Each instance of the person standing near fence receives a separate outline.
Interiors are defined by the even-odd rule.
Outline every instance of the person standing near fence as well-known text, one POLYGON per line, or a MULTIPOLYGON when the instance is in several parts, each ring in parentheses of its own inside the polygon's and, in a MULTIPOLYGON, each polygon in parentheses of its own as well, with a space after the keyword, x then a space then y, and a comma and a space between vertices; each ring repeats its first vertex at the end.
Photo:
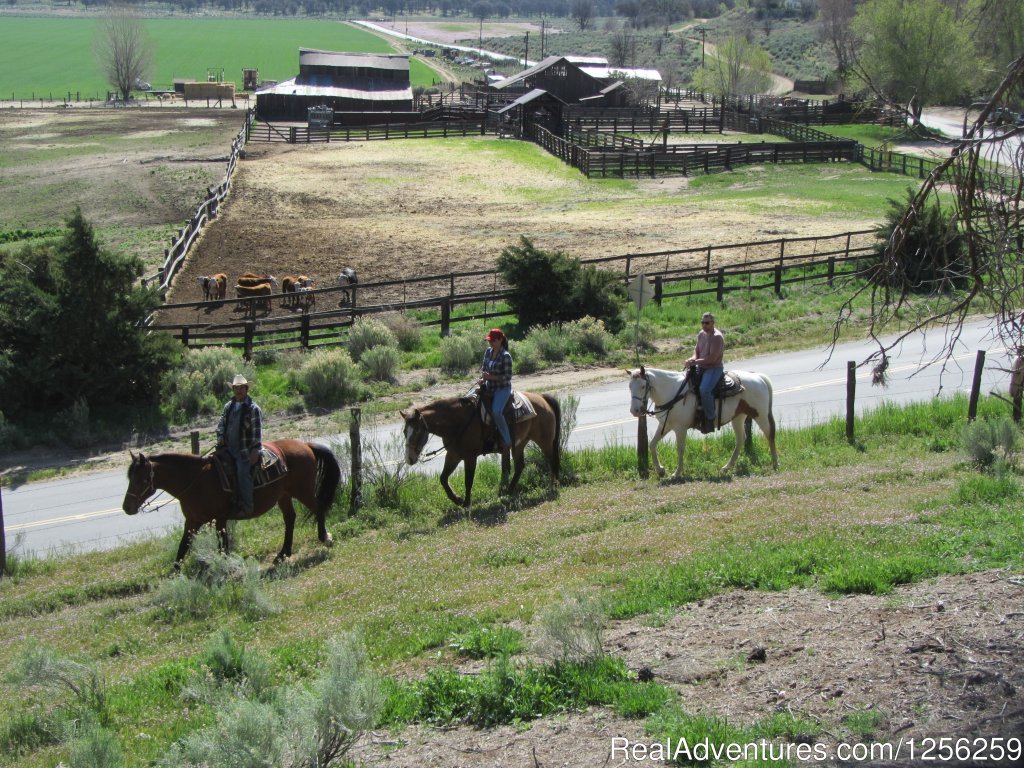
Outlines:
POLYGON ((262 445, 262 415, 260 407, 249 397, 249 382, 239 373, 231 382, 233 397, 225 404, 217 428, 217 448, 226 450, 234 463, 237 479, 237 511, 241 518, 251 517, 253 513, 253 467, 259 462, 262 445))
POLYGON ((704 414, 704 421, 701 429, 702 433, 707 434, 715 430, 716 407, 713 392, 724 373, 724 351, 725 347, 724 334, 715 327, 715 317, 711 312, 705 312, 702 317, 700 330, 698 334, 694 353, 686 362, 684 367, 696 366, 700 375, 699 392, 704 414))
POLYGON ((490 346, 485 352, 480 381, 484 389, 492 398, 490 407, 502 444, 501 448, 502 452, 509 450, 512 443, 509 428, 503 412, 512 392, 512 382, 513 362, 508 347, 507 339, 501 329, 494 328, 484 337, 490 346))

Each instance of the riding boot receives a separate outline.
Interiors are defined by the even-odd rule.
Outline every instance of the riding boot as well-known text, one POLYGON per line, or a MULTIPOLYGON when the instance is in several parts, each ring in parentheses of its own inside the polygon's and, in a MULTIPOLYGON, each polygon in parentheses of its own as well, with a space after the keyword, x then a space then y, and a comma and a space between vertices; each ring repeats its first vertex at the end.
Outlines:
POLYGON ((714 432, 716 428, 715 422, 715 418, 705 418, 702 423, 701 430, 702 434, 709 434, 714 432))

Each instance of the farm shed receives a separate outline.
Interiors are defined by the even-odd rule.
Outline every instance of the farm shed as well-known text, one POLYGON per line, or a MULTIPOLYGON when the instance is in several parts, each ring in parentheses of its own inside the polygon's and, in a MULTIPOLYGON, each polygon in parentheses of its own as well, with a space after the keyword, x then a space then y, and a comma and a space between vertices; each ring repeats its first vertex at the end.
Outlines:
POLYGON ((298 76, 256 91, 256 111, 259 118, 265 120, 279 120, 306 121, 309 107, 324 106, 330 107, 336 112, 383 112, 412 110, 412 93, 409 70, 409 56, 402 54, 365 54, 332 52, 300 48, 298 76))
POLYGON ((499 117, 503 124, 516 127, 517 134, 522 135, 528 123, 539 124, 556 132, 560 132, 562 109, 566 104, 552 94, 540 89, 535 89, 521 96, 497 111, 499 117))
POLYGON ((541 90, 551 94, 566 104, 573 104, 584 98, 596 95, 607 85, 586 72, 569 58, 562 56, 551 56, 524 71, 493 84, 491 88, 497 93, 508 94, 514 97, 535 90, 541 90))

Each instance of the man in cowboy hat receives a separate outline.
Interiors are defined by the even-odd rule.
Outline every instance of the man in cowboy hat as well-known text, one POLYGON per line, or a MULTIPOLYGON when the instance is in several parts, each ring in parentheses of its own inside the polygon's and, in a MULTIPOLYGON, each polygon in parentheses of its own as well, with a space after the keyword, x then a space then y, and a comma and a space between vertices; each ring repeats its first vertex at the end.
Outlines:
POLYGON ((226 449, 236 466, 238 512, 240 517, 250 517, 253 513, 253 485, 252 468, 259 461, 262 444, 262 419, 261 408, 248 396, 249 383, 241 374, 235 376, 231 384, 234 396, 224 406, 217 429, 217 449, 226 449))

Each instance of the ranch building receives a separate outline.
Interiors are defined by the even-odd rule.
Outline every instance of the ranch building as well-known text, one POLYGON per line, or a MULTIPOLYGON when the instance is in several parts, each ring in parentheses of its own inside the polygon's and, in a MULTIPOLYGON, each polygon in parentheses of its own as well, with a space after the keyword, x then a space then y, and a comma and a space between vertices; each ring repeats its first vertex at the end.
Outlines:
POLYGON ((308 49, 299 49, 299 74, 292 78, 259 90, 256 94, 256 113, 261 120, 306 121, 309 108, 327 106, 336 113, 389 112, 411 112, 413 99, 410 78, 408 54, 370 54, 333 52, 308 49))

